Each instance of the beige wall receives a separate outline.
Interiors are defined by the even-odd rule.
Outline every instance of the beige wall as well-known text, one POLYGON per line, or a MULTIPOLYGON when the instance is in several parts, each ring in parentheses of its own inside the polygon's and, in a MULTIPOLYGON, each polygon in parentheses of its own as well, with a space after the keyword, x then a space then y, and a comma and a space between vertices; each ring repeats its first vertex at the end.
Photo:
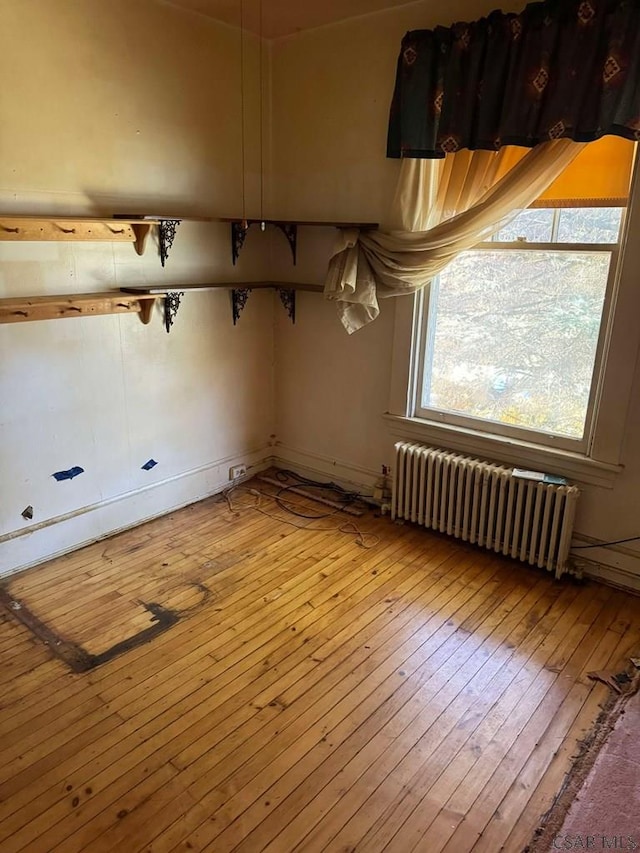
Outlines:
MULTIPOLYGON (((385 158, 386 129, 399 43, 406 30, 476 18, 495 7, 493 0, 461 0, 447 3, 415 3, 403 8, 356 19, 277 41, 273 50, 274 128, 274 203, 278 216, 290 211, 302 218, 385 220, 395 187, 398 163, 385 158)), ((394 438, 382 416, 389 406, 389 378, 393 347, 395 300, 383 301, 381 317, 371 327, 348 337, 329 306, 310 294, 303 298, 295 329, 278 323, 276 390, 277 429, 281 458, 327 474, 338 472, 357 483, 370 483, 383 463, 391 463, 394 438)), ((640 379, 636 377, 629 414, 623 405, 618 420, 625 421, 622 471, 608 488, 585 484, 577 521, 577 532, 604 541, 640 534, 638 496, 640 489, 640 379)), ((583 555, 614 568, 607 575, 618 582, 640 585, 640 565, 637 544, 619 549, 596 549, 583 555)), ((329 236, 305 230, 299 275, 321 283, 331 243, 329 236)), ((631 258, 624 272, 628 280, 635 277, 631 258)), ((283 258, 276 275, 289 275, 283 258)))
MULTIPOLYGON (((386 158, 386 129, 400 41, 406 30, 484 14, 495 6, 492 2, 467 2, 448 3, 446 13, 427 2, 362 17, 275 41, 272 54, 273 96, 273 207, 275 216, 294 216, 302 220, 385 221, 395 187, 399 163, 386 158)), ((302 295, 295 328, 279 320, 277 342, 276 405, 280 451, 293 462, 335 461, 336 468, 359 483, 372 483, 382 464, 390 464, 392 442, 380 416, 388 408, 390 371, 395 305, 393 299, 382 302, 379 320, 350 338, 337 320, 334 307, 315 295, 302 295)), ((273 241, 274 276, 322 283, 336 232, 306 228, 300 231, 297 269, 291 271, 284 246, 273 241)))
MULTIPOLYGON (((396 303, 386 300, 377 323, 349 338, 330 305, 314 294, 298 294, 297 325, 292 326, 270 294, 253 294, 237 328, 231 326, 227 293, 199 293, 186 296, 170 336, 165 335, 158 311, 151 326, 118 316, 0 326, 0 573, 26 565, 215 491, 226 482, 229 465, 240 461, 259 462, 269 456, 274 431, 281 461, 367 487, 383 464, 391 462, 393 439, 382 416, 388 405, 396 303), (52 472, 80 464, 87 472, 71 482, 55 483, 52 472), (160 463, 149 473, 139 468, 151 455, 160 463), (19 516, 28 503, 35 507, 32 523, 19 516)), ((241 214, 239 32, 158 0, 0 0, 0 208, 4 212, 104 213, 117 210, 237 215, 241 214)), ((399 43, 405 30, 477 17, 493 9, 494 0, 453 0, 436 4, 425 1, 275 41, 265 52, 265 184, 266 215, 305 219, 386 219, 399 165, 385 158, 386 125, 399 43)), ((180 283, 262 277, 268 268, 273 278, 322 282, 334 238, 332 229, 300 229, 298 266, 292 268, 284 238, 251 232, 237 268, 231 267, 227 231, 223 225, 183 223, 164 271, 152 245, 141 259, 126 244, 0 243, 0 296, 95 291, 127 283, 180 283)), ((610 489, 586 485, 578 519, 578 531, 604 540, 638 533, 637 495, 640 482, 640 397, 637 379, 624 429, 623 470, 610 489)), ((247 38, 245 108, 248 215, 258 215, 258 43, 247 38)), ((591 552, 596 559, 640 577, 634 547, 623 551, 591 552)))
MULTIPOLYGON (((186 294, 170 335, 165 333, 159 309, 147 328, 131 315, 0 325, 0 573, 20 567, 215 491, 227 482, 229 464, 263 459, 273 430, 273 299, 271 293, 253 294, 237 327, 232 326, 228 292, 186 294), (78 465, 86 471, 75 480, 57 483, 51 473, 78 465), (35 507, 32 523, 20 517, 27 504, 35 507), (151 456, 159 463, 151 472, 140 469, 151 456)), ((120 212, 241 213, 240 106, 238 79, 238 31, 156 0, 0 0, 0 212, 120 212)), ((260 276, 268 256, 267 242, 252 232, 236 269, 231 265, 228 226, 184 222, 164 270, 152 241, 141 259, 130 245, 0 242, 0 296, 100 291, 128 283, 184 283, 260 276)), ((254 38, 245 44, 248 189, 254 201, 257 191, 257 46, 254 38)))
MULTIPOLYGON (((0 91, 1 134, 0 187, 31 213, 45 192, 47 209, 79 211, 80 206, 102 210, 115 206, 150 205, 195 213, 221 209, 234 216, 240 212, 241 146, 238 30, 156 0, 111 0, 107 4, 90 0, 1 0, 0 59, 5 82, 0 91)), ((249 167, 258 168, 255 132, 257 51, 255 38, 246 37, 247 84, 246 105, 249 167)))

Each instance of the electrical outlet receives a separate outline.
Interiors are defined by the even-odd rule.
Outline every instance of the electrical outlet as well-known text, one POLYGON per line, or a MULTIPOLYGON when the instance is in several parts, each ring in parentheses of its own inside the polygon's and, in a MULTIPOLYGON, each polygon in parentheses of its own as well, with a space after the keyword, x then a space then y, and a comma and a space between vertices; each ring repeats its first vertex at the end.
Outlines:
POLYGON ((239 465, 233 466, 229 469, 229 480, 235 480, 240 478, 246 475, 247 471, 247 466, 243 464, 239 465))

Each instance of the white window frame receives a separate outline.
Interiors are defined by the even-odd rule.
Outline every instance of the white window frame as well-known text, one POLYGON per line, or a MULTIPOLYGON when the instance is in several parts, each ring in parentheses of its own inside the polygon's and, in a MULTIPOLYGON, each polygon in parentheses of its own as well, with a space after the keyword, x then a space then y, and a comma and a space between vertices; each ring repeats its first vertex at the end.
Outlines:
MULTIPOLYGON (((593 383, 591 400, 592 414, 589 432, 581 446, 568 448, 563 442, 542 443, 538 433, 530 435, 515 435, 487 430, 490 422, 452 423, 437 417, 416 417, 415 408, 420 342, 425 329, 422 320, 425 291, 409 297, 395 299, 395 317, 389 410, 386 416, 391 434, 396 438, 413 439, 509 463, 565 475, 577 481, 611 488, 622 467, 622 445, 640 341, 640 285, 637 280, 640 267, 640 239, 633 239, 633 235, 640 235, 640 172, 637 154, 633 185, 618 247, 611 246, 619 257, 611 263, 612 284, 608 288, 603 314, 604 333, 600 337, 597 354, 598 372, 593 383)), ((525 244, 535 249, 545 244, 525 244)), ((501 244, 489 243, 487 248, 495 248, 501 244)), ((549 248, 557 248, 557 244, 547 244, 549 248)))
MULTIPOLYGON (((421 315, 419 321, 421 329, 416 360, 416 373, 413 389, 412 411, 415 417, 448 423, 493 434, 507 436, 531 442, 583 453, 590 449, 593 431, 593 414, 600 386, 604 346, 611 317, 611 306, 619 253, 619 242, 607 244, 547 243, 521 242, 515 241, 507 243, 493 241, 477 245, 472 251, 515 251, 605 253, 610 256, 609 274, 606 286, 590 391, 586 414, 584 435, 581 439, 577 439, 499 422, 434 408, 424 408, 420 405, 421 391, 423 387, 425 362, 431 344, 428 339, 431 331, 430 313, 434 287, 425 288, 420 308, 421 315)), ((623 214, 620 234, 624 233, 624 218, 623 214)))

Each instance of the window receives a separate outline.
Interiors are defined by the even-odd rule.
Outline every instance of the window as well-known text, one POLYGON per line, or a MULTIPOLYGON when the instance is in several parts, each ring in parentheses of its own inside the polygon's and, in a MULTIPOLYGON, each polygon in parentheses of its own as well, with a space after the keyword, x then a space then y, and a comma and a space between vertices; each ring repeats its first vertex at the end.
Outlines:
POLYGON ((563 208, 530 208, 519 213, 493 240, 459 256, 435 281, 424 295, 414 416, 582 452, 588 451, 603 354, 624 209, 620 207, 567 207, 563 208))

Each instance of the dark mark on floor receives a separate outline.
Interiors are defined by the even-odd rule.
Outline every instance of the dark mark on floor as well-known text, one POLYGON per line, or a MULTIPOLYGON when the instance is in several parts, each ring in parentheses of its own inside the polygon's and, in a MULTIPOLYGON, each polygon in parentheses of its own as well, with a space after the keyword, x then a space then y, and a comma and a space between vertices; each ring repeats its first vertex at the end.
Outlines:
POLYGON ((182 611, 174 611, 156 603, 136 602, 151 614, 151 626, 115 644, 100 654, 95 655, 88 652, 81 646, 58 635, 35 615, 24 603, 14 598, 6 588, 0 587, 0 613, 4 611, 29 629, 31 633, 45 645, 75 673, 87 672, 111 660, 116 657, 151 641, 174 625, 182 618, 202 608, 213 597, 210 589, 200 582, 192 582, 192 586, 202 593, 202 599, 193 606, 182 611))

